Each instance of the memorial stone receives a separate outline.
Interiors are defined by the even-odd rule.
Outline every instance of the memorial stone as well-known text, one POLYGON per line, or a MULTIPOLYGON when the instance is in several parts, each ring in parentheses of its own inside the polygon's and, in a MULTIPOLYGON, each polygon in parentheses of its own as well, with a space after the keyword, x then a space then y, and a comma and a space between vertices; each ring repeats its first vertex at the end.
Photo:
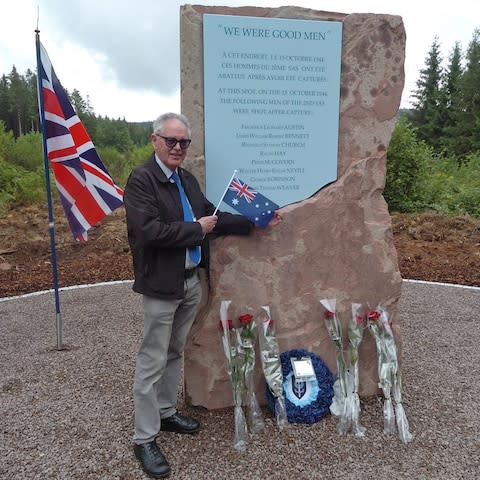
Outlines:
MULTIPOLYGON (((181 7, 181 110, 191 120, 193 127, 192 144, 185 164, 205 186, 206 175, 204 135, 203 14, 342 22, 342 34, 337 173, 336 179, 327 185, 319 184, 318 191, 309 197, 283 207, 280 211, 284 219, 278 226, 255 230, 250 237, 222 237, 211 241, 211 259, 208 280, 204 278, 204 303, 192 329, 185 353, 185 394, 189 404, 214 409, 233 405, 232 393, 225 367, 217 328, 221 300, 231 300, 236 311, 240 312, 247 306, 257 309, 264 305, 270 306, 282 352, 298 347, 318 354, 335 372, 335 352, 324 325, 319 299, 335 298, 338 314, 346 331, 352 303, 368 304, 372 309, 380 304, 390 313, 394 329, 400 342, 398 302, 401 294, 401 280, 393 238, 391 220, 382 192, 385 184, 387 147, 394 127, 404 84, 405 30, 400 16, 364 13, 347 14, 318 11, 296 7, 265 8, 245 7, 238 8, 185 5, 181 7)), ((378 393, 378 381, 375 344, 371 336, 366 334, 360 348, 360 394, 364 396, 378 393)), ((258 400, 263 399, 264 383, 257 371, 258 400)), ((317 152, 320 169, 322 151, 317 152)))

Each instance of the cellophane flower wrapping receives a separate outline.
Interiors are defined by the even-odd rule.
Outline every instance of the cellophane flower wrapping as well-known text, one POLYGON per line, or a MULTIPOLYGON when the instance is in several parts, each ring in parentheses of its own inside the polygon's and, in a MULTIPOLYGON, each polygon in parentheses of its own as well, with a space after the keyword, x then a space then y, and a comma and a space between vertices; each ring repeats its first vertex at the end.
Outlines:
POLYGON ((220 316, 219 329, 221 333, 221 338, 227 372, 231 381, 234 407, 234 434, 233 445, 234 449, 241 451, 245 450, 248 444, 248 438, 247 425, 242 406, 244 391, 245 387, 240 359, 237 347, 237 334, 232 321, 229 317, 229 312, 230 300, 223 300, 220 306, 220 316))
POLYGON ((379 305, 375 310, 369 312, 367 318, 367 323, 368 327, 375 339, 377 347, 379 381, 384 395, 384 433, 394 434, 398 428, 399 438, 405 443, 412 441, 413 436, 409 431, 409 424, 402 403, 402 393, 401 376, 398 361, 396 345, 388 314, 386 310, 379 305), (392 391, 395 404, 395 410, 394 410, 392 398, 392 391))
POLYGON ((258 433, 263 431, 265 427, 263 415, 256 397, 254 383, 255 354, 256 334, 256 324, 250 308, 247 307, 244 312, 238 318, 238 326, 236 330, 237 348, 239 356, 242 374, 246 392, 246 397, 248 428, 251 433, 258 433))
POLYGON ((324 309, 324 318, 327 331, 334 345, 336 354, 337 374, 333 385, 334 393, 330 410, 333 415, 338 418, 337 430, 341 435, 345 434, 349 431, 351 424, 350 406, 347 400, 348 393, 352 387, 352 377, 347 367, 344 355, 344 350, 341 325, 336 313, 336 299, 324 299, 319 301, 324 309))
POLYGON ((384 422, 384 432, 388 434, 392 434, 396 432, 395 423, 395 418, 391 394, 393 374, 393 365, 389 356, 384 340, 383 329, 380 319, 380 311, 377 309, 368 312, 367 319, 367 325, 375 340, 377 353, 378 369, 379 384, 382 390, 384 398, 383 410, 384 422))
POLYGON ((269 306, 263 306, 256 318, 259 335, 260 356, 262 365, 262 368, 268 387, 274 398, 275 415, 277 425, 282 431, 288 424, 286 406, 283 388, 283 377, 280 353, 279 347, 275 332, 275 326, 272 319, 269 306))
POLYGON ((409 432, 409 425, 402 402, 402 385, 400 367, 399 367, 397 350, 394 335, 391 327, 391 323, 387 311, 379 305, 376 310, 380 312, 379 322, 383 330, 383 339, 386 351, 390 361, 391 367, 393 400, 395 404, 395 408, 396 424, 400 440, 405 443, 409 442, 413 439, 413 435, 409 432))
POLYGON ((366 429, 360 423, 360 399, 358 394, 359 384, 359 355, 358 350, 363 337, 363 333, 366 325, 365 316, 362 305, 358 303, 352 303, 352 314, 348 328, 348 332, 350 347, 350 370, 351 388, 347 393, 347 402, 350 406, 345 410, 350 414, 352 431, 356 436, 361 437, 365 435, 366 429))

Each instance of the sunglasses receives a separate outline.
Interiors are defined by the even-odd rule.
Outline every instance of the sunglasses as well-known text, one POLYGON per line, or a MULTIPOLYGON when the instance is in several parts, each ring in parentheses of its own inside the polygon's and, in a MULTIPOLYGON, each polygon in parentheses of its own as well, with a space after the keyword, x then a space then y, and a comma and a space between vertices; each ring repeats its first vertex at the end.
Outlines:
POLYGON ((182 150, 186 150, 188 148, 191 143, 191 139, 177 139, 174 137, 167 137, 157 134, 155 134, 156 136, 161 138, 164 139, 165 143, 168 148, 174 148, 177 144, 177 142, 182 150))

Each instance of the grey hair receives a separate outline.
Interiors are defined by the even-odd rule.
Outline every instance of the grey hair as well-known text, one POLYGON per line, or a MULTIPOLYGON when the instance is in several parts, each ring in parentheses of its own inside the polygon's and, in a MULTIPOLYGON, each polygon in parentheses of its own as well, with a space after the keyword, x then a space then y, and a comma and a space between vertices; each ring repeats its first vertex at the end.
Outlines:
POLYGON ((185 115, 176 113, 168 112, 170 113, 165 113, 159 116, 153 123, 153 133, 160 133, 164 125, 165 121, 172 119, 178 120, 184 124, 187 128, 189 138, 191 135, 191 126, 189 121, 185 115))

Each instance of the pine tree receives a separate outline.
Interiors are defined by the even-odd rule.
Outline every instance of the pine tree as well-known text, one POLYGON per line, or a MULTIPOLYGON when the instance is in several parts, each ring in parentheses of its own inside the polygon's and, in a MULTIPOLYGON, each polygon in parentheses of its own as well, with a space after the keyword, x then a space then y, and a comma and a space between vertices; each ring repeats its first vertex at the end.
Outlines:
POLYGON ((459 154, 464 154, 480 150, 480 48, 480 29, 476 29, 474 33, 466 54, 466 66, 461 80, 462 106, 458 116, 458 127, 462 137, 457 138, 458 143, 457 148, 459 154))
POLYGON ((28 69, 25 76, 26 84, 26 93, 28 97, 27 101, 28 105, 27 110, 25 114, 29 123, 25 126, 28 132, 40 132, 40 124, 38 104, 37 83, 37 75, 29 69, 28 69))
POLYGON ((17 71, 14 65, 8 77, 9 87, 9 111, 11 124, 11 128, 16 138, 30 130, 31 120, 30 116, 31 112, 31 95, 29 90, 29 86, 25 78, 17 72, 17 71))
POLYGON ((420 77, 416 83, 417 87, 412 96, 414 99, 413 105, 414 109, 411 116, 411 123, 416 129, 417 135, 420 140, 426 141, 435 148, 439 150, 442 132, 441 117, 441 102, 442 58, 440 54, 440 46, 438 37, 435 37, 426 59, 426 65, 424 69, 420 70, 420 77))
POLYGON ((9 86, 8 79, 4 73, 0 79, 0 122, 3 122, 2 128, 5 128, 5 131, 11 130, 11 124, 9 124, 10 115, 9 108, 9 86))
POLYGON ((463 72, 462 63, 462 54, 459 42, 456 42, 449 57, 449 61, 441 88, 442 108, 442 121, 443 129, 441 143, 442 147, 446 150, 447 154, 454 155, 458 154, 456 146, 457 142, 456 139, 460 133, 458 126, 458 120, 462 110, 462 99, 461 84, 463 72))

